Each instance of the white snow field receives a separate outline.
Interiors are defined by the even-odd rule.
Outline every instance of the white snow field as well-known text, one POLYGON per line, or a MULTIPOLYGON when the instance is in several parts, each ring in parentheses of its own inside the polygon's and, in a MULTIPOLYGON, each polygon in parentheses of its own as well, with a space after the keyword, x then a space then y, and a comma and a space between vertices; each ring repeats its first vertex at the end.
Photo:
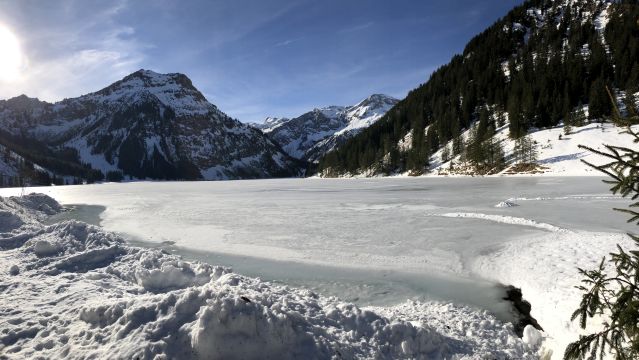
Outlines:
MULTIPOLYGON (((0 356, 15 357, 107 356, 152 358, 159 353, 171 358, 201 358, 294 357, 317 358, 534 359, 552 353, 552 359, 560 359, 566 344, 578 338, 579 328, 568 320, 581 299, 575 287, 580 279, 576 267, 591 268, 618 243, 633 246, 625 233, 635 228, 611 208, 624 207, 628 201, 611 195, 602 180, 594 177, 493 177, 467 178, 294 179, 216 182, 150 182, 35 188, 26 190, 47 194, 64 204, 89 204, 47 220, 7 199, 1 205, 8 215, 0 230, 13 233, 1 235, 0 306, 0 356), (532 314, 544 329, 540 344, 536 331, 528 326, 522 340, 515 335, 496 282, 518 286, 532 305, 532 314), (100 224, 104 230, 65 219, 73 217, 100 224), (237 275, 226 268, 207 266, 197 260, 214 265, 232 266, 237 275), (122 234, 123 239, 106 231, 122 234)), ((1 189, 0 196, 16 195, 21 189, 1 189)))
MULTIPOLYGON (((599 165, 605 163, 608 159, 578 147, 584 145, 603 152, 605 144, 632 148, 636 146, 633 137, 624 133, 625 129, 610 123, 592 123, 579 127, 574 127, 569 135, 565 135, 563 125, 547 129, 531 130, 530 137, 537 144, 538 162, 543 168, 535 176, 548 176, 552 177, 565 176, 600 176, 601 173, 584 164, 582 160, 599 165)), ((502 144, 507 159, 512 157, 515 145, 515 141, 510 138, 507 124, 497 130, 495 140, 502 144)), ((444 173, 450 168, 450 162, 442 162, 442 148, 431 157, 431 171, 424 176, 441 176, 439 172, 444 173)), ((490 176, 503 176, 509 172, 508 167, 500 173, 490 176)), ((532 176, 529 174, 508 174, 508 176, 532 176)), ((455 164, 459 164, 459 155, 453 159, 455 164)), ((464 139, 470 135, 468 130, 463 133, 464 139)), ((633 130, 638 130, 639 126, 633 126, 633 130)), ((447 146, 452 147, 452 140, 447 146)))

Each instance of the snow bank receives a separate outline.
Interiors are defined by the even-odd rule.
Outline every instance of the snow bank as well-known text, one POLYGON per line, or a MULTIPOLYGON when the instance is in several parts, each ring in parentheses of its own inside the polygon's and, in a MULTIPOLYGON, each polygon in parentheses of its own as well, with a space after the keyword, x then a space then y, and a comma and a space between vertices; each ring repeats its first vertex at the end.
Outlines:
MULTIPOLYGON (((617 243, 626 248, 633 248, 634 244, 626 234, 601 233, 580 231, 552 232, 540 237, 527 238, 514 241, 498 251, 478 259, 472 267, 475 272, 487 278, 520 287, 528 300, 532 305, 531 315, 542 325, 547 334, 543 344, 546 349, 552 351, 554 360, 562 358, 566 345, 578 339, 579 335, 594 332, 597 327, 590 322, 587 333, 580 329, 577 322, 570 322, 570 315, 578 306, 581 299, 581 292, 574 287, 580 284, 582 277, 576 268, 595 269, 603 256, 614 250, 617 243)), ((537 335, 524 332, 524 342, 537 343, 537 335)))
POLYGON ((229 269, 184 261, 179 257, 159 250, 130 247, 118 236, 91 225, 75 221, 67 221, 46 227, 40 222, 48 215, 62 210, 54 200, 42 195, 30 195, 25 197, 0 199, 0 210, 7 214, 0 237, 0 353, 3 358, 121 358, 156 359, 165 358, 196 359, 303 358, 307 359, 350 358, 485 359, 535 359, 540 345, 532 340, 523 341, 515 337, 511 324, 503 324, 484 311, 441 303, 411 303, 389 308, 362 309, 334 298, 326 298, 306 290, 294 289, 231 273, 229 269))
POLYGON ((370 307, 370 309, 391 318, 401 319, 419 324, 427 324, 452 340, 449 345, 459 351, 473 351, 476 355, 471 358, 486 359, 518 359, 522 360, 539 358, 538 354, 530 353, 530 349, 539 349, 539 343, 533 344, 513 337, 513 328, 511 324, 503 324, 493 318, 485 312, 480 312, 465 306, 447 303, 423 303, 408 301, 395 307, 370 307))

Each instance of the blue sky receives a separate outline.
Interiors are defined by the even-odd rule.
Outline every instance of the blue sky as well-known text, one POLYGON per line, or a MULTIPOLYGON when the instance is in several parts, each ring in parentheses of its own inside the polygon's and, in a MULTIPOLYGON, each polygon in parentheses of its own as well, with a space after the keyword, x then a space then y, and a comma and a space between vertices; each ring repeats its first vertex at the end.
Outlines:
POLYGON ((462 50, 467 41, 523 1, 419 0, 308 0, 291 1, 277 0, 124 0, 108 1, 86 0, 0 0, 0 26, 7 28, 18 38, 23 54, 19 77, 0 83, 0 98, 8 98, 23 93, 49 101, 55 101, 97 90, 140 68, 163 72, 179 72, 187 74, 208 99, 229 115, 246 122, 260 122, 267 116, 295 116, 315 107, 353 104, 373 93, 383 93, 402 98, 412 89, 427 80, 431 72, 462 50))

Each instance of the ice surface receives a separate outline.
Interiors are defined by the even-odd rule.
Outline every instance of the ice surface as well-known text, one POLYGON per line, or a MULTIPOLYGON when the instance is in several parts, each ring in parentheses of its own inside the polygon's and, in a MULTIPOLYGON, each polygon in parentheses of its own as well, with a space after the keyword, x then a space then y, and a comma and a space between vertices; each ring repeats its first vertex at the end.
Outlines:
MULTIPOLYGON (((627 240, 624 233, 635 228, 610 209, 625 206, 627 201, 611 195, 606 185, 594 177, 523 177, 519 178, 457 178, 307 179, 182 183, 139 183, 37 188, 66 204, 83 203, 104 206, 101 222, 105 229, 120 232, 190 258, 201 258, 215 264, 229 265, 241 273, 313 289, 323 294, 334 295, 365 305, 384 305, 403 304, 409 298, 422 305, 432 300, 447 300, 488 309, 489 294, 486 280, 498 281, 522 287, 524 296, 533 304, 533 314, 545 329, 543 345, 561 355, 565 343, 576 338, 578 330, 569 321, 570 313, 577 306, 578 296, 572 287, 580 281, 576 266, 586 267, 614 249, 615 243, 627 240), (495 204, 506 201, 515 202, 520 206, 496 208, 495 204), (441 216, 446 214, 474 214, 470 216, 441 216), (486 298, 473 303, 472 296, 486 298), (473 286, 462 291, 467 283, 477 283, 473 286)), ((1 190, 6 195, 13 190, 1 190)))

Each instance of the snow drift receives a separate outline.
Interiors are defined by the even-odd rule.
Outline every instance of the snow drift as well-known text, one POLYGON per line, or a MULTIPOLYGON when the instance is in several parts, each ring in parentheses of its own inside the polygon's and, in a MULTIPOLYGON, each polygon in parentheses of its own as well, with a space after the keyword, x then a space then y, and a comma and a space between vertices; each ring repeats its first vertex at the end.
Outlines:
POLYGON ((0 358, 114 358, 165 359, 301 358, 310 359, 341 358, 382 358, 461 359, 505 358, 534 359, 539 348, 538 333, 530 329, 526 342, 514 336, 512 325, 501 323, 488 313, 464 306, 438 303, 409 303, 390 308, 362 309, 334 298, 322 297, 310 291, 280 286, 232 273, 229 269, 185 260, 157 249, 144 249, 127 246, 123 239, 98 227, 75 221, 66 221, 48 226, 42 223, 46 216, 63 210, 56 201, 44 195, 30 195, 22 197, 0 198, 0 335, 0 358))

